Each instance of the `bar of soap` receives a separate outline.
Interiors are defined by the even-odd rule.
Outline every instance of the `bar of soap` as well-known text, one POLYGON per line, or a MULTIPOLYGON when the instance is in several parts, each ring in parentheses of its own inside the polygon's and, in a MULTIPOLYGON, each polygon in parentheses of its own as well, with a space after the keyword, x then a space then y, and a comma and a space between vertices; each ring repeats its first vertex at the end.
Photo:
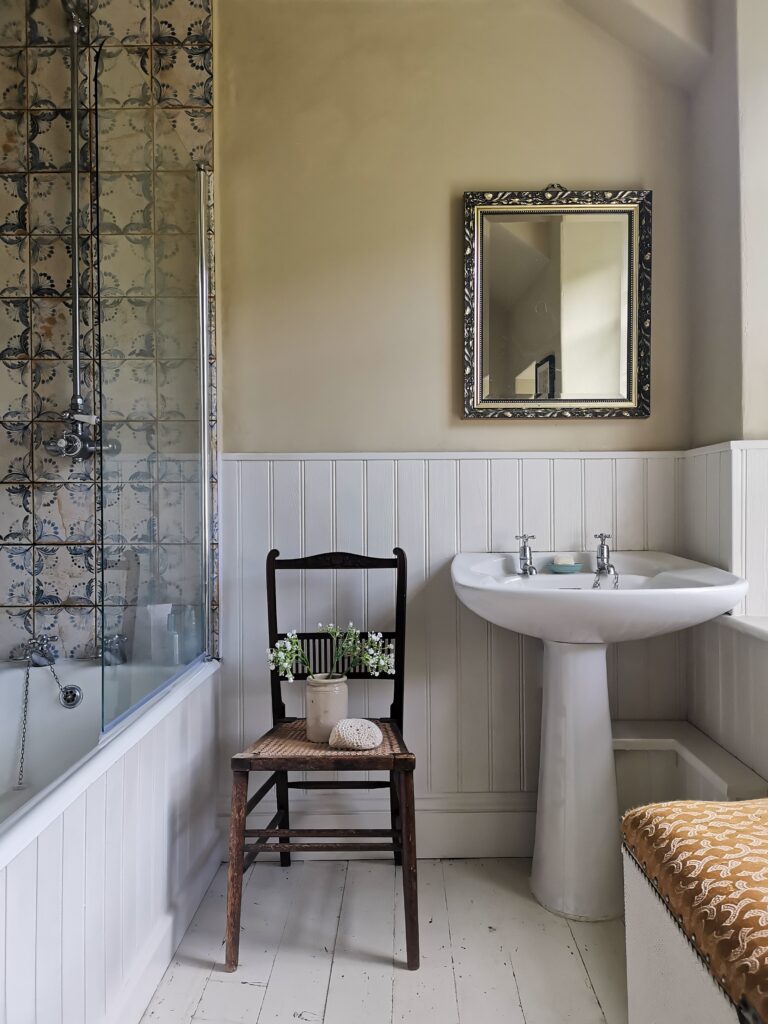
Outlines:
POLYGON ((554 558, 554 565, 563 565, 570 566, 575 564, 575 558, 571 555, 556 555, 554 558))

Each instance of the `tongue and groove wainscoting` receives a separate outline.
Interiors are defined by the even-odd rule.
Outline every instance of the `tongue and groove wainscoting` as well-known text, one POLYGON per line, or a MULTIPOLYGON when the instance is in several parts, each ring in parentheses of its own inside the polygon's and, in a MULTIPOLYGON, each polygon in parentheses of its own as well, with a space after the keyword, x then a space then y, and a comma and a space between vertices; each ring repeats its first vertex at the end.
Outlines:
MULTIPOLYGON (((450 561, 458 550, 517 550, 515 536, 523 529, 536 535, 535 550, 593 548, 598 530, 612 533, 614 548, 677 551, 682 452, 662 453, 412 454, 224 455, 221 478, 223 741, 220 812, 228 812, 228 754, 263 731, 269 720, 264 581, 264 556, 274 546, 288 557, 337 548, 385 556, 397 543, 406 550, 409 562, 408 662, 405 735, 418 760, 417 784, 421 856, 528 855, 532 848, 539 751, 541 643, 488 625, 457 602, 450 581, 450 561)), ((685 719, 685 640, 680 634, 617 646, 611 652, 610 691, 613 716, 624 719, 685 719)), ((388 626, 393 588, 378 578, 316 572, 287 582, 279 596, 281 622, 300 629, 327 621, 388 626)), ((351 686, 350 715, 375 716, 388 708, 388 685, 374 682, 351 686)), ((353 802, 374 821, 385 807, 376 796, 328 795, 320 810, 339 817, 353 802)), ((287 687, 291 713, 301 713, 301 689, 287 687)))

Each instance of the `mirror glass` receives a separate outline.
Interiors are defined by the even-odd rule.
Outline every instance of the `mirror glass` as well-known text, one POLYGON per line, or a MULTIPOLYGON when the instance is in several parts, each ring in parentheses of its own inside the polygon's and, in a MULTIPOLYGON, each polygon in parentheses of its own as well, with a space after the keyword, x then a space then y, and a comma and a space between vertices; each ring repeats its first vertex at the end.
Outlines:
POLYGON ((501 213, 483 218, 484 291, 482 304, 483 374, 483 397, 500 399, 626 399, 630 350, 628 335, 629 245, 627 213, 594 214, 501 213))
POLYGON ((542 191, 464 193, 464 411, 466 417, 642 417, 650 414, 651 193, 647 190, 576 191, 553 185, 542 191))

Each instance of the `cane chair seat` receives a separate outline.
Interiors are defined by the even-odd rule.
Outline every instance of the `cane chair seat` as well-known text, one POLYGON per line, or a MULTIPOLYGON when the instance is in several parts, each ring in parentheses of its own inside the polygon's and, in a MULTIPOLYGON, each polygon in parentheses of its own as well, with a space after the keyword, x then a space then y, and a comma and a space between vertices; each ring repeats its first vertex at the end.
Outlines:
POLYGON ((302 770, 305 762, 312 765, 319 759, 333 763, 334 770, 342 770, 345 766, 352 770, 363 770, 392 769, 395 758, 407 757, 412 758, 395 723, 385 719, 370 719, 380 728, 383 738, 379 747, 363 750, 343 750, 330 747, 327 743, 311 742, 306 737, 306 719, 300 718, 279 723, 255 742, 232 758, 232 770, 272 770, 285 767, 285 760, 296 762, 295 770, 302 770))

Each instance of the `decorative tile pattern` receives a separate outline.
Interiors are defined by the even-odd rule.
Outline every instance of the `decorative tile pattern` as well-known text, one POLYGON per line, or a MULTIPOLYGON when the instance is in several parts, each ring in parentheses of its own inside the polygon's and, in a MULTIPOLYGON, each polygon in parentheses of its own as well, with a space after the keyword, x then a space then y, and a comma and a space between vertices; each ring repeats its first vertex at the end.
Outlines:
MULTIPOLYGON (((209 0, 87 0, 91 15, 88 43, 79 60, 80 137, 77 158, 80 175, 80 315, 86 409, 102 410, 104 441, 115 443, 115 454, 104 459, 103 482, 97 460, 80 463, 48 453, 44 443, 58 434, 71 392, 71 329, 70 74, 69 31, 61 0, 0 0, 0 659, 16 651, 30 634, 49 633, 60 657, 93 657, 97 652, 99 605, 107 602, 114 632, 131 620, 136 601, 196 603, 201 551, 199 531, 200 471, 199 389, 197 364, 196 163, 212 159, 211 14, 209 0), (94 318, 94 284, 101 283, 99 326, 94 318), (100 574, 98 543, 106 540, 106 570, 100 574), (99 183, 90 174, 98 143, 99 183)), ((212 613, 217 615, 216 573, 212 582, 212 613)), ((209 369, 215 387, 215 359, 209 369)), ((216 455, 215 426, 210 449, 216 455)))

